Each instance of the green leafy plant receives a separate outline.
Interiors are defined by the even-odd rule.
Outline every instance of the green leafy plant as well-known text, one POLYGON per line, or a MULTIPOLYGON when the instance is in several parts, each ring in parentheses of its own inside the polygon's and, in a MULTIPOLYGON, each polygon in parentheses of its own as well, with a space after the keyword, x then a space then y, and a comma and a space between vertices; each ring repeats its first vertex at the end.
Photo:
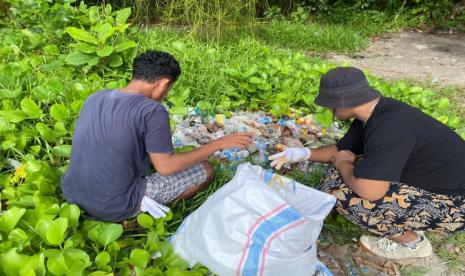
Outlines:
POLYGON ((106 16, 105 20, 101 21, 94 20, 98 11, 98 7, 88 7, 81 1, 80 10, 87 14, 92 25, 88 30, 75 27, 69 27, 65 30, 77 43, 69 45, 75 50, 67 56, 65 62, 71 65, 87 65, 87 69, 97 65, 104 67, 109 66, 114 68, 124 65, 132 64, 132 60, 135 56, 137 43, 134 41, 125 37, 124 35, 130 25, 127 21, 131 13, 131 9, 127 8, 113 12, 112 11, 111 5, 107 4, 103 10, 106 16))

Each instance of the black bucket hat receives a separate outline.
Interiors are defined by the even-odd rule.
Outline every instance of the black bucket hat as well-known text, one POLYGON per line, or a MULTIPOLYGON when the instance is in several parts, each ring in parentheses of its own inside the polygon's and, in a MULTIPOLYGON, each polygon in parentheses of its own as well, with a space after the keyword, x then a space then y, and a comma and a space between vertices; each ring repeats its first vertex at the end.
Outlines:
POLYGON ((361 105, 371 101, 381 96, 381 93, 369 86, 367 79, 362 71, 353 67, 338 67, 331 70, 323 76, 320 82, 319 93, 315 100, 315 104, 329 108, 349 108, 361 105))

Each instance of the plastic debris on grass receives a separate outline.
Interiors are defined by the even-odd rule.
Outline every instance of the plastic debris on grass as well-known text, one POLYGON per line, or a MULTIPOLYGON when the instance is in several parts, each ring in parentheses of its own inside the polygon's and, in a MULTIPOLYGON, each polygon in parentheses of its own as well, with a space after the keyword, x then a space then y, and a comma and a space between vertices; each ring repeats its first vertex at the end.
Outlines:
MULTIPOLYGON (((216 152, 214 157, 222 163, 233 162, 240 162, 246 159, 250 160, 254 163, 266 167, 268 164, 268 156, 283 150, 287 147, 317 147, 323 145, 335 143, 343 134, 343 130, 335 127, 326 128, 317 123, 312 115, 300 116, 296 113, 285 116, 279 118, 273 117, 263 112, 239 112, 233 113, 228 116, 221 114, 210 116, 203 115, 199 109, 191 109, 188 116, 175 115, 173 118, 175 125, 172 137, 174 147, 179 148, 190 146, 196 148, 229 134, 237 132, 251 132, 255 134, 253 143, 245 150, 234 148, 216 152)), ((308 172, 310 167, 309 161, 303 161, 297 165, 301 171, 308 172)), ((283 169, 290 169, 290 165, 283 169)))

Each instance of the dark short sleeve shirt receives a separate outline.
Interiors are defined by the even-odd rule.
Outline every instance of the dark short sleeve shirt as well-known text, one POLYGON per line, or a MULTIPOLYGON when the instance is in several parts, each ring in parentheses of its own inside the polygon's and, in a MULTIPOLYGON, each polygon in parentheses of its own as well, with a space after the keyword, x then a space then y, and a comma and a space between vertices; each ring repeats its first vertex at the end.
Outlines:
POLYGON ((67 200, 78 205, 85 210, 91 218, 106 221, 119 221, 135 215, 140 208, 140 204, 146 189, 146 181, 145 177, 150 167, 149 152, 160 153, 173 153, 169 120, 169 115, 163 105, 142 95, 134 94, 127 94, 115 91, 103 91, 93 94, 86 100, 76 124, 72 144, 72 149, 69 167, 62 180, 62 189, 67 200))
POLYGON ((455 132, 443 124, 421 111, 406 104, 390 98, 381 98, 372 115, 365 126, 360 120, 354 120, 347 133, 337 144, 338 150, 350 150, 355 153, 363 155, 363 159, 357 162, 353 172, 355 177, 368 179, 400 182, 433 192, 452 195, 465 195, 465 141, 455 132))

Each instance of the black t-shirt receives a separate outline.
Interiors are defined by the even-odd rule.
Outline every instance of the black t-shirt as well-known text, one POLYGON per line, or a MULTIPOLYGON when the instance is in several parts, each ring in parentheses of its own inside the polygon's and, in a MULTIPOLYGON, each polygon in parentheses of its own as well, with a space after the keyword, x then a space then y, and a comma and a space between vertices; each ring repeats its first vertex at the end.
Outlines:
POLYGON ((134 94, 126 94, 115 90, 98 92, 88 97, 81 111, 76 126, 72 143, 72 149, 69 167, 62 180, 62 189, 67 200, 78 205, 86 211, 92 218, 107 221, 119 221, 132 216, 140 210, 140 204, 146 190, 146 181, 145 177, 150 167, 149 152, 168 153, 173 152, 169 120, 169 115, 163 105, 142 95, 134 94))
POLYGON ((382 97, 365 126, 358 120, 353 121, 347 133, 337 144, 338 150, 349 150, 358 155, 363 154, 363 159, 357 162, 354 169, 354 176, 358 178, 400 182, 432 192, 450 195, 465 195, 465 141, 455 132, 443 124, 416 108, 390 98, 382 97))

